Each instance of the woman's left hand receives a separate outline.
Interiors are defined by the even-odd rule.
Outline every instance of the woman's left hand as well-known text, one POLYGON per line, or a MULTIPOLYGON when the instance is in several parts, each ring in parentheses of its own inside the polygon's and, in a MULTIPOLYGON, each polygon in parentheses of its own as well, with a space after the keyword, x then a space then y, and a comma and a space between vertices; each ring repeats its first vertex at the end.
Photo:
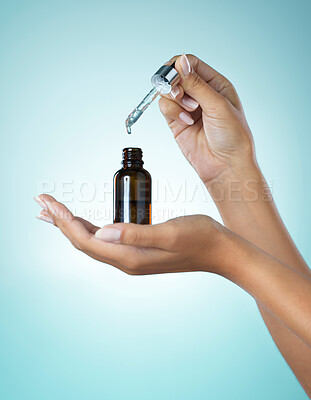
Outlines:
POLYGON ((181 217, 154 226, 119 223, 107 226, 101 229, 80 218, 76 217, 63 205, 50 196, 41 194, 36 200, 43 208, 39 218, 58 226, 75 247, 95 259, 110 264, 131 275, 141 275, 173 272, 202 271, 213 272, 223 276, 242 287, 311 349, 311 282, 310 273, 299 272, 265 253, 244 239, 228 230, 209 217, 201 215, 181 217))
POLYGON ((101 229, 82 219, 73 215, 64 205, 56 201, 53 197, 43 194, 35 199, 43 209, 38 218, 51 223, 58 227, 74 246, 96 260, 112 265, 129 274, 136 275, 192 271, 206 271, 219 273, 219 264, 218 260, 223 253, 222 241, 225 236, 223 232, 225 228, 209 217, 202 215, 189 216, 176 218, 160 224, 152 225, 140 225, 129 223, 120 223, 108 225, 101 229))

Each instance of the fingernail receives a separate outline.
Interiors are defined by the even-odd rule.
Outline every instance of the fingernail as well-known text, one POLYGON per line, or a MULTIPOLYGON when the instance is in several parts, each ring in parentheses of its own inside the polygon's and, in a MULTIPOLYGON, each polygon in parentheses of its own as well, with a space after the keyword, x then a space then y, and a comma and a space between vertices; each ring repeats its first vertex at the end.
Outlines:
POLYGON ((57 210, 56 209, 51 203, 51 202, 46 200, 46 202, 48 209, 53 215, 57 216, 58 214, 57 210))
POLYGON ((186 95, 181 99, 183 100, 181 100, 183 104, 193 110, 195 110, 198 106, 200 104, 190 97, 186 95))
POLYGON ((53 219, 47 216, 41 214, 36 217, 36 218, 52 224, 54 224, 53 219))
POLYGON ((39 205, 40 206, 45 210, 48 211, 47 205, 38 197, 33 197, 33 198, 39 205))
POLYGON ((182 70, 183 74, 186 76, 190 74, 191 70, 190 64, 187 56, 183 52, 181 59, 180 58, 180 63, 182 70))
POLYGON ((188 125, 192 125, 194 122, 194 121, 190 116, 190 115, 184 112, 181 112, 179 115, 179 117, 181 120, 182 121, 188 125))
POLYGON ((99 229, 95 234, 95 237, 98 239, 109 242, 116 242, 120 239, 121 233, 122 232, 118 229, 112 228, 101 228, 103 229, 99 229))
POLYGON ((175 86, 172 88, 170 93, 173 98, 176 98, 177 96, 180 92, 179 88, 177 87, 179 86, 175 86))

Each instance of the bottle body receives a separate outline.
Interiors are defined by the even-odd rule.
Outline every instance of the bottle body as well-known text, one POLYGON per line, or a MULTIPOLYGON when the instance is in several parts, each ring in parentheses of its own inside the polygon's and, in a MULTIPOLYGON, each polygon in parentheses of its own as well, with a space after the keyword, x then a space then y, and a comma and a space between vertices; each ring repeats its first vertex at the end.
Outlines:
POLYGON ((123 166, 114 176, 114 223, 121 222, 143 224, 151 224, 151 177, 148 171, 143 168, 142 153, 141 149, 137 148, 127 148, 123 150, 123 166))

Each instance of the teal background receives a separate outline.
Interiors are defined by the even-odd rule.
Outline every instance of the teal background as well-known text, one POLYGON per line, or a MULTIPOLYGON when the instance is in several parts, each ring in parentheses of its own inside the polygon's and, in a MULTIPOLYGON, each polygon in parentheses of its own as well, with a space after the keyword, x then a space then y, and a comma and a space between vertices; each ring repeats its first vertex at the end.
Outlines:
MULTIPOLYGON (((309 172, 311 168, 310 151, 310 1, 162 1, 34 1, 2 1, 0 7, 0 113, 2 190, 1 197, 0 355, 0 398, 5 400, 104 399, 253 399, 308 399, 272 341, 252 299, 239 288, 219 277, 201 273, 138 277, 132 277, 77 252, 56 228, 35 219, 40 209, 32 200, 47 181, 50 192, 80 214, 90 211, 90 220, 101 225, 111 221, 111 178, 120 165, 122 148, 132 144, 142 147, 147 168, 158 185, 188 185, 191 190, 201 183, 177 147, 156 105, 152 106, 134 129, 132 137, 125 136, 124 119, 150 88, 150 76, 167 59, 182 52, 194 53, 228 77, 237 88, 254 135, 259 162, 271 187, 282 216, 304 257, 310 262, 310 203, 309 172), (81 182, 89 182, 84 188, 86 195, 91 193, 90 182, 96 186, 96 195, 87 201, 81 201, 81 182), (94 216, 94 210, 106 211, 106 215, 94 216), (64 195, 63 182, 72 192, 64 195), (107 196, 101 193, 106 184, 108 188, 107 196)), ((202 200, 202 191, 197 197, 184 199, 159 199, 154 202, 154 211, 193 213, 205 213, 220 219, 210 199, 202 200)), ((165 220, 167 216, 160 213, 153 221, 165 220)))

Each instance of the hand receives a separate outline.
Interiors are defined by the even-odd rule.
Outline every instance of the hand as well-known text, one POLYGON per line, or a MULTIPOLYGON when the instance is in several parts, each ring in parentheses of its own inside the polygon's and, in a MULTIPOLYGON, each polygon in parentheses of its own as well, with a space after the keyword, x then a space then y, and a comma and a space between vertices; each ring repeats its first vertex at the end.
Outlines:
POLYGON ((193 271, 205 271, 217 273, 231 280, 243 288, 268 309, 309 346, 311 345, 311 336, 310 332, 311 324, 311 283, 310 274, 303 274, 263 252, 247 241, 229 231, 207 216, 193 216, 176 218, 165 223, 152 226, 120 223, 108 226, 101 229, 80 218, 74 217, 67 208, 52 197, 47 195, 40 195, 36 200, 43 209, 39 218, 58 226, 62 232, 66 235, 75 247, 95 259, 115 266, 128 274, 135 275, 193 271))
MULTIPOLYGON (((225 78, 194 56, 188 56, 189 66, 185 56, 173 59, 181 77, 181 82, 172 92, 175 98, 168 95, 160 99, 160 107, 183 153, 196 170, 208 189, 217 206, 225 226, 261 248, 262 250, 302 273, 310 272, 308 268, 288 233, 279 215, 268 187, 257 165, 251 132, 247 124, 239 98, 231 83, 225 78), (190 112, 187 120, 182 112, 190 112), (247 183, 251 183, 251 189, 247 183)), ((254 296, 261 314, 277 346, 294 373, 309 395, 311 394, 311 337, 303 343, 296 334, 287 328, 291 323, 284 323, 276 311, 271 313, 272 305, 264 308, 259 296, 254 296)), ((267 276, 257 287, 268 289, 267 284, 271 278, 267 276)), ((269 292, 277 294, 275 304, 281 304, 280 297, 274 286, 269 292)), ((293 282, 290 277, 287 288, 292 288, 293 282)), ((276 269, 271 268, 267 274, 276 273, 276 269)), ((262 264, 258 270, 259 275, 263 273, 262 264)), ((290 304, 302 304, 295 299, 290 304)), ((286 274, 280 273, 276 282, 286 274)), ((303 293, 299 287, 294 293, 303 293)), ((285 295, 283 300, 288 301, 290 296, 285 295)), ((301 315, 297 309, 292 315, 301 315)), ((305 318, 299 318, 305 324, 305 318)), ((296 327, 291 330, 297 332, 296 327)))
POLYGON ((46 195, 41 195, 35 199, 43 209, 38 217, 44 221, 52 223, 59 228, 75 247, 95 259, 110 264, 131 275, 154 274, 160 273, 194 271, 206 271, 220 273, 219 261, 223 253, 222 241, 225 236, 223 232, 223 227, 211 218, 201 215, 176 218, 161 224, 151 226, 119 223, 107 226, 101 229, 82 219, 74 216, 64 205, 56 201, 53 197, 46 195))
POLYGON ((224 77, 193 55, 184 55, 172 58, 176 60, 175 67, 179 72, 181 80, 178 86, 173 89, 171 95, 162 96, 158 105, 174 135, 175 139, 186 158, 195 169, 204 183, 208 183, 230 169, 246 167, 255 160, 252 136, 246 120, 240 100, 232 84, 224 77))

